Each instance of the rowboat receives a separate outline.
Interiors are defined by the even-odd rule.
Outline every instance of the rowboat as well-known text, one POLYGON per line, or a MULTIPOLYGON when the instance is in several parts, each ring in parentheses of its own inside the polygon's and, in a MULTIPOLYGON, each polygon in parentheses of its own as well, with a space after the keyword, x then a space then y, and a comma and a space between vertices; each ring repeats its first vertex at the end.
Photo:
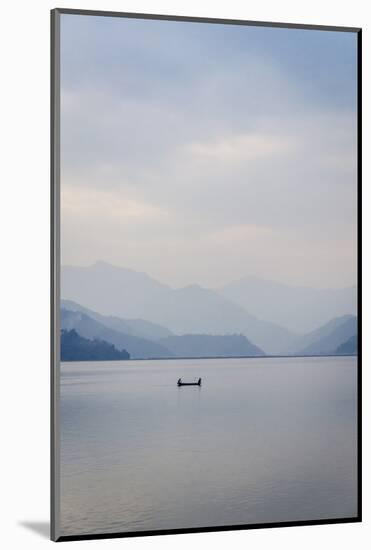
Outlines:
POLYGON ((183 386, 201 386, 201 378, 198 379, 198 381, 192 382, 183 382, 181 378, 179 378, 177 382, 177 385, 178 387, 183 386))

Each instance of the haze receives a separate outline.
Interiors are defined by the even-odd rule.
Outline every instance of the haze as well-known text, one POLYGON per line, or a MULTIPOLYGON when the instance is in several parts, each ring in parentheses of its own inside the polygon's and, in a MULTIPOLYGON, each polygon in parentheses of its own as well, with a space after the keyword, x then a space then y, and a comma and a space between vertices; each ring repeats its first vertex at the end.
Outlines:
POLYGON ((88 265, 100 260, 144 272, 173 287, 194 283, 215 288, 248 275, 300 286, 339 288, 356 284, 356 35, 352 33, 266 28, 69 15, 61 15, 61 247, 63 264, 88 265))

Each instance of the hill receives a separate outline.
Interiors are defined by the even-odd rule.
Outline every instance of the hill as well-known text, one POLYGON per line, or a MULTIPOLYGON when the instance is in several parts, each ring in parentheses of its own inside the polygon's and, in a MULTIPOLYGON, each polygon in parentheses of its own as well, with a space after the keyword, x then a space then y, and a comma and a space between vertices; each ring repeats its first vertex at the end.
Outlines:
POLYGON ((350 315, 345 316, 334 319, 312 332, 302 338, 296 351, 301 355, 333 354, 337 348, 349 339, 357 334, 357 317, 350 315))
POLYGON ((253 277, 245 277, 229 284, 217 290, 221 295, 239 305, 246 308, 251 314, 259 318, 273 322, 292 331, 306 333, 327 322, 334 318, 349 314, 356 314, 357 308, 357 290, 356 286, 338 289, 321 289, 299 286, 291 286, 276 282, 253 277))
POLYGON ((358 351, 357 335, 354 335, 342 344, 336 348, 335 353, 335 354, 344 355, 356 355, 358 351))
POLYGON ((120 360, 126 360, 130 358, 130 354, 125 350, 118 350, 111 344, 102 340, 95 339, 93 340, 81 337, 74 329, 70 330, 61 330, 61 361, 97 361, 120 360))
POLYGON ((258 347, 254 345, 243 335, 221 335, 189 334, 180 336, 171 336, 161 340, 161 343, 165 345, 176 357, 240 357, 263 356, 264 354, 258 347))
POLYGON ((72 311, 65 309, 61 309, 61 328, 67 330, 75 329, 80 336, 90 339, 100 339, 112 344, 119 349, 125 348, 130 354, 131 358, 154 358, 171 357, 172 353, 161 344, 114 330, 108 327, 84 313, 77 311, 72 311))
POLYGON ((103 315, 70 300, 61 300, 61 307, 66 310, 80 312, 85 314, 103 324, 107 327, 129 335, 154 341, 173 335, 171 331, 165 327, 142 319, 124 319, 119 317, 108 315, 103 315))

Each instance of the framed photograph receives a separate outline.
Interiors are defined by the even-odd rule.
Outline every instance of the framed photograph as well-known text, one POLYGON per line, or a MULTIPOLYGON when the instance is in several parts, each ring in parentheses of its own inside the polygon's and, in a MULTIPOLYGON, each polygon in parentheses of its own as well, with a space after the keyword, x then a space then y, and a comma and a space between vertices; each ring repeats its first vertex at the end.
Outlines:
POLYGON ((53 540, 71 540, 361 521, 361 29, 354 28, 58 9, 52 11, 52 157, 52 356, 51 519, 53 540))

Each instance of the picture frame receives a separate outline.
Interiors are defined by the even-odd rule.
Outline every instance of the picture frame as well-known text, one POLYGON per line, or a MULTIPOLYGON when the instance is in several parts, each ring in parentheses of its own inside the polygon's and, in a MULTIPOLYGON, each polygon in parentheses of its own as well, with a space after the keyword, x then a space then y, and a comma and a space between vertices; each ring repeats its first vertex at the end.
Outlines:
POLYGON ((362 521, 362 268, 362 190, 361 186, 362 172, 362 32, 359 28, 246 21, 240 20, 190 17, 71 9, 57 9, 51 11, 51 539, 57 541, 81 540, 141 536, 253 529, 358 522, 362 521), (355 116, 356 134, 356 213, 357 235, 355 246, 357 259, 356 279, 357 289, 357 300, 356 319, 357 327, 356 406, 357 462, 356 466, 357 512, 348 517, 333 517, 314 519, 290 520, 227 524, 163 528, 119 530, 117 531, 87 532, 83 529, 80 533, 65 534, 60 526, 61 504, 61 427, 60 410, 61 316, 61 130, 61 20, 62 16, 73 16, 105 18, 125 21, 132 20, 138 21, 195 23, 207 26, 228 26, 232 29, 237 28, 290 29, 294 30, 350 33, 356 37, 356 112, 355 116))

